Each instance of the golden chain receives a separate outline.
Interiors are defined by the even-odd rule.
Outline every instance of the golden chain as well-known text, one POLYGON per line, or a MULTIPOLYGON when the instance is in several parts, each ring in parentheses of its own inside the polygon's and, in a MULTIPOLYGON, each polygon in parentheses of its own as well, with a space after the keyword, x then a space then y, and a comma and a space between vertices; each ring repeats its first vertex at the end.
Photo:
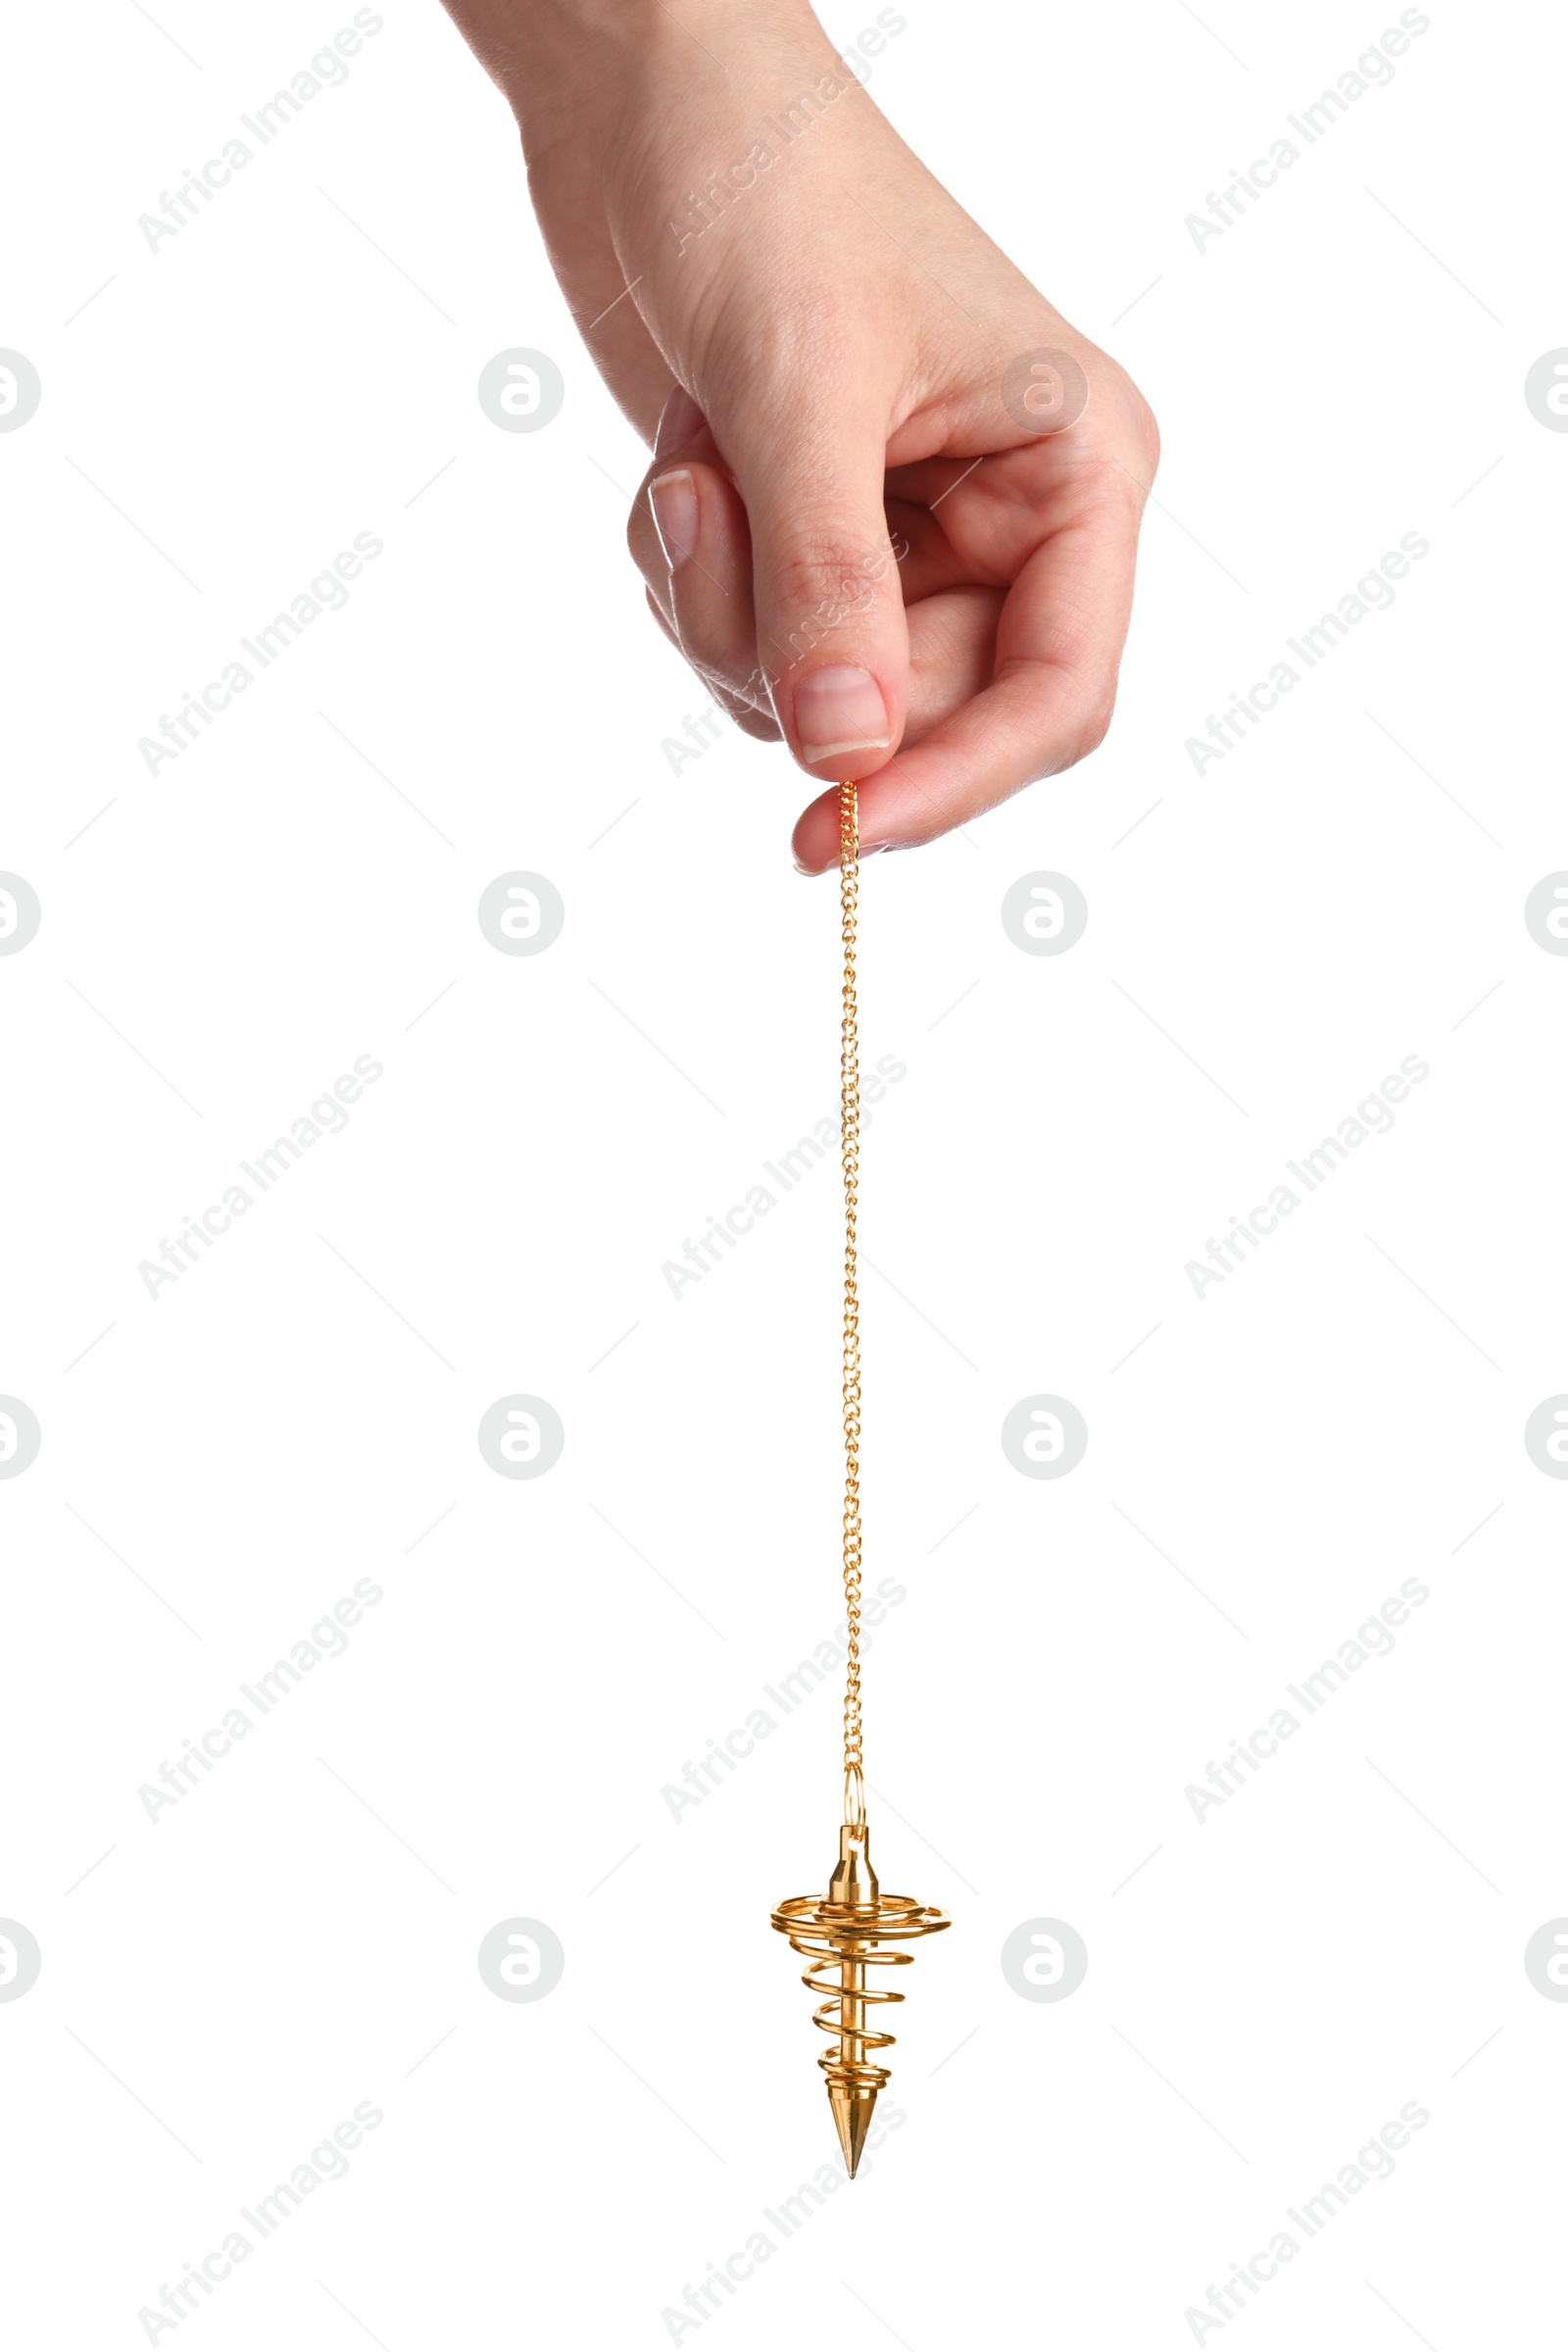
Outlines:
POLYGON ((845 1212, 845 1272, 843 1348, 843 1413, 846 1468, 843 1524, 843 1568, 847 1620, 847 1676, 844 1718, 845 1820, 852 1823, 863 1820, 859 1642, 861 1569, 861 1531, 858 1484, 860 1402, 857 1239, 859 1108, 856 969, 858 843, 857 787, 852 780, 840 784, 840 876, 844 969, 841 1035, 841 1135, 845 1212))

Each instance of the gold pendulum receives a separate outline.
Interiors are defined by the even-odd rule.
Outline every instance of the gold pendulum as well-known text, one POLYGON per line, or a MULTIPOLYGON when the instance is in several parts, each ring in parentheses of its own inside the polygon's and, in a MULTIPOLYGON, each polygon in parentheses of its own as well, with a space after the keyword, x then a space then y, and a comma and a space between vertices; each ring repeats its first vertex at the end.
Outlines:
POLYGON ((841 1039, 841 1127, 846 1229, 843 1361, 843 1410, 846 1469, 842 1550, 848 1642, 844 1733, 844 1802, 838 1860, 826 1894, 789 1897, 771 1914, 771 1924, 808 1963, 802 1981, 813 1994, 825 1994, 813 2021, 831 2039, 819 2056, 845 2164, 855 2178, 879 2091, 891 2077, 869 2053, 891 2047, 895 2036, 869 2025, 870 2012, 906 1996, 870 1981, 868 1971, 907 1965, 914 1955, 899 1945, 951 1925, 947 1913, 905 1896, 883 1893, 869 1856, 863 1783, 858 1634, 860 1617, 861 1537, 858 1491, 859 1371, 857 1244, 859 1094, 855 958, 858 854, 857 787, 849 781, 840 785, 840 863, 844 974, 841 1039))

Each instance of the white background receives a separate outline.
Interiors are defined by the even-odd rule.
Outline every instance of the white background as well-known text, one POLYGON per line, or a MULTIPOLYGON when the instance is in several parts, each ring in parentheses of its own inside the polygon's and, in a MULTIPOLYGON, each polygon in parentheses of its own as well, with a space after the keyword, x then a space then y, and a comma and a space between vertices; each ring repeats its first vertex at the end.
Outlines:
MULTIPOLYGON (((40 894, 39 935, 0 968, 8 1121, 1 1386, 39 1416, 39 1458, 0 1490, 7 1837, 0 1908, 39 1938, 39 1982, 1 2013, 16 2341, 108 2348, 362 2100, 383 2124, 168 2340, 236 2347, 670 2342, 664 2313, 831 2155, 808 1998, 767 1910, 820 1883, 834 1853, 836 1696, 823 1690, 678 1824, 660 1794, 832 1628, 837 1601, 837 1198, 824 1168, 677 1301, 660 1270, 834 1102, 837 905, 786 852, 805 787, 780 751, 725 737, 676 779, 662 745, 705 700, 648 621, 620 533, 644 458, 575 338, 530 222, 511 121, 435 6, 395 0, 352 70, 156 254, 136 224, 352 14, 99 3, 14 22, 0 166, 12 245, 0 336, 40 370, 39 413, 0 443, 9 668, 0 860, 40 894), (351 595, 154 778, 136 744, 363 531, 384 542, 351 595), (351 1115, 156 1301, 136 1270, 363 1054, 385 1068, 351 1115), (364 1577, 384 1592, 350 1640, 156 1824, 136 1793, 364 1577), (545 432, 498 432, 473 392, 484 362, 517 344, 557 358, 567 399, 545 432), (535 1483, 495 1477, 474 1443, 484 1407, 519 1390, 558 1407, 566 1450, 535 1483), (567 922, 542 956, 497 955, 474 920, 482 887, 514 867, 553 879, 567 922), (480 1936, 514 1914, 553 1926, 567 1968, 546 2001, 500 2002, 476 1972, 480 1936)), ((1526 1937, 1568 1908, 1561 1736, 1565 1489, 1526 1457, 1525 1415, 1568 1384, 1561 1191, 1567 966, 1526 934, 1525 893, 1567 860, 1560 719, 1564 439, 1526 410, 1525 371, 1567 337, 1559 236, 1562 32, 1543 12, 1452 8, 1242 222, 1199 252, 1183 221, 1397 19, 1393 7, 1041 10, 912 0, 871 89, 913 145, 1072 320, 1132 368, 1165 437, 1116 725, 1092 761, 935 848, 870 864, 862 882, 863 1041, 906 1061, 864 1150, 867 1573, 905 1586, 867 1656, 867 1742, 883 1881, 954 1912, 906 1976, 886 2145, 685 2341, 782 2349, 813 2328, 905 2343, 1186 2344, 1202 2298, 1409 2101, 1431 2114, 1398 2160, 1217 2334, 1282 2347, 1534 2341, 1555 2281, 1566 2013, 1526 1981, 1526 1937), (1197 777, 1183 744, 1408 531, 1432 552, 1240 750, 1197 777), (1183 1269, 1409 1054, 1431 1077, 1238 1273, 1198 1299, 1183 1269), (1430 1600, 1254 1780, 1199 1823, 1184 1790, 1411 1576, 1430 1600), (1080 1405, 1088 1457, 1058 1484, 1019 1478, 1000 1450, 1004 1412, 1040 1390, 1080 1405), (1068 956, 1026 957, 1001 929, 1004 891, 1039 867, 1076 879, 1091 920, 1068 956), (1019 2000, 998 1965, 1004 1935, 1043 1914, 1083 1934, 1088 1981, 1061 2004, 1019 2000)))

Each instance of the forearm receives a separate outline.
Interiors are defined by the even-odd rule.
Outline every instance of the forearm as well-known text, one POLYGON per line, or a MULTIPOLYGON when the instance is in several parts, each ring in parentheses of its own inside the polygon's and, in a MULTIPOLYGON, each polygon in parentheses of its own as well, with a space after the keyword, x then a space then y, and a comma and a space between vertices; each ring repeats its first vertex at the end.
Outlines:
MULTIPOLYGON (((823 247, 821 212, 770 201, 774 179, 789 179, 802 199, 823 172, 866 174, 875 151, 896 147, 907 170, 919 172, 860 85, 863 69, 840 60, 807 0, 444 0, 450 14, 503 91, 519 125, 535 217, 556 272, 596 362, 636 426, 648 439, 675 380, 705 399, 713 377, 705 361, 721 318, 734 332, 803 333, 817 302, 802 293, 777 317, 778 295, 813 284, 823 247), (728 215, 741 207, 748 228, 743 238, 731 232, 728 215)), ((832 209, 860 219, 840 197, 832 209)))
POLYGON ((661 0, 443 0, 443 5, 522 122, 539 110, 588 101, 596 90, 610 103, 644 69, 686 49, 692 69, 725 73, 733 62, 738 37, 743 49, 765 48, 771 40, 826 39, 807 0, 679 0, 674 13, 661 0))

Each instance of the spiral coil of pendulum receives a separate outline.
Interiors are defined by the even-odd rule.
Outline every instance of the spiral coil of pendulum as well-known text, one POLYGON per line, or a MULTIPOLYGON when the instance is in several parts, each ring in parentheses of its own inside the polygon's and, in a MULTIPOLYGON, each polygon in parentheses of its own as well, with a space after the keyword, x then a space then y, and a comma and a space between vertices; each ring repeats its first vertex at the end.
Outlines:
POLYGON ((868 1972, 908 1966, 914 1955, 899 1945, 951 1925, 945 1912, 906 1896, 882 1893, 870 1865, 864 1821, 842 1827, 839 1884, 847 1866, 854 1875, 848 1888, 858 1900, 812 1896, 790 1897, 773 1912, 771 1926, 787 1935, 793 1950, 808 1962, 801 1983, 821 1998, 812 2021, 833 2044, 818 2053, 848 2170, 854 2178, 879 2091, 890 2079, 889 2069, 870 2053, 892 2048, 896 2036, 870 2023, 870 2014, 905 2000, 904 1992, 871 1981, 868 1972))
POLYGON ((808 1964, 801 1982, 820 1999, 812 2021, 831 2042, 819 2055, 847 2171, 856 2175, 879 2091, 891 2077, 872 2053, 892 2047, 895 2036, 872 2023, 872 2016, 906 1997, 868 1973, 907 1966, 914 1955, 899 1946, 951 1925, 945 1912, 903 1895, 883 1894, 870 1861, 864 1805, 859 1647, 861 1531, 859 1504, 860 1365, 857 1273, 859 1107, 856 973, 858 841, 857 786, 849 781, 840 786, 840 872, 844 972, 841 1040, 841 1126, 845 1210, 843 1394, 845 1471, 843 1567, 848 1638, 844 1734, 845 1793, 839 1858, 826 1894, 788 1898, 771 1914, 771 1924, 808 1964))

